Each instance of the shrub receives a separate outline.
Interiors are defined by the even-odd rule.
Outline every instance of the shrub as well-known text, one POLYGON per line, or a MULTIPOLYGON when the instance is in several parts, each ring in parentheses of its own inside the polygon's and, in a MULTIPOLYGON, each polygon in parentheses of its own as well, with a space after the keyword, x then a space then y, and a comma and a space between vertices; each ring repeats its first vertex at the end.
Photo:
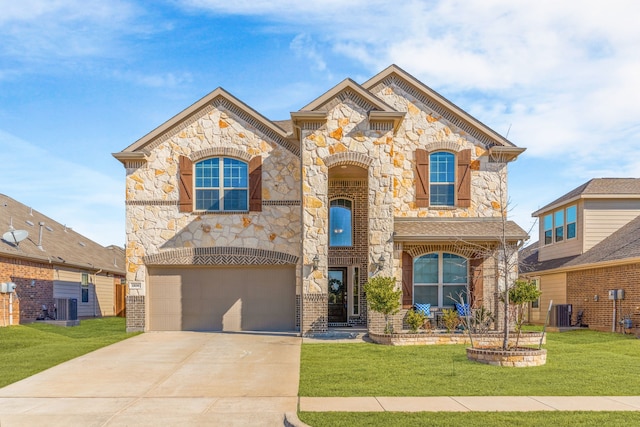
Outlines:
POLYGON ((458 326, 460 322, 457 311, 449 309, 443 309, 442 320, 448 333, 454 330, 458 326))
POLYGON ((416 333, 419 328, 423 327, 427 318, 422 312, 416 311, 412 309, 408 311, 406 320, 410 327, 411 333, 416 333))

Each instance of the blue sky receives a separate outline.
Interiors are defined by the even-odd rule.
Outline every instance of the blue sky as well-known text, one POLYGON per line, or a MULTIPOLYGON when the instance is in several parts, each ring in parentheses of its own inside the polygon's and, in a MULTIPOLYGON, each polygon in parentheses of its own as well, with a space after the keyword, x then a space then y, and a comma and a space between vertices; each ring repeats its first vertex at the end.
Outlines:
POLYGON ((391 64, 396 64, 527 151, 510 168, 511 217, 527 230, 532 224, 531 212, 593 177, 640 177, 640 25, 640 1, 569 1, 456 0, 442 1, 334 0, 318 1, 280 0, 160 0, 152 1, 130 0, 0 0, 0 191, 104 245, 124 243, 124 168, 110 154, 121 150, 220 85, 270 119, 284 119, 347 77, 361 83, 391 64))

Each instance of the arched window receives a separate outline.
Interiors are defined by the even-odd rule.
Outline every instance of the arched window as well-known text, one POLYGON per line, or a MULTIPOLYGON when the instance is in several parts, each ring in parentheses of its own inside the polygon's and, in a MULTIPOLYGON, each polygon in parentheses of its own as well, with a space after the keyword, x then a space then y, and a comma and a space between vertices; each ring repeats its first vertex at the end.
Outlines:
POLYGON ((352 246, 353 242, 352 235, 352 201, 347 199, 335 199, 330 202, 329 219, 329 246, 352 246))
POLYGON ((221 157, 205 159, 195 164, 195 209, 209 211, 248 211, 248 164, 238 159, 221 157))
POLYGON ((468 304, 467 288, 468 276, 467 259, 455 254, 444 252, 435 252, 426 254, 414 259, 413 275, 414 285, 413 295, 414 303, 431 304, 432 307, 449 307, 460 301, 459 295, 463 295, 464 299, 468 304))
POLYGON ((455 155, 449 152, 435 152, 430 155, 429 164, 430 170, 429 174, 430 178, 430 206, 455 206, 455 155))

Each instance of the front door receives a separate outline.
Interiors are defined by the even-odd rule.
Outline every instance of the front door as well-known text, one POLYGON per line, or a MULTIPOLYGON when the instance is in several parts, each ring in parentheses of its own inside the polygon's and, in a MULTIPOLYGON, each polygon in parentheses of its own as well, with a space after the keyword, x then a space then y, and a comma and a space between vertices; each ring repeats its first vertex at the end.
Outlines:
POLYGON ((328 289, 328 322, 333 323, 345 323, 347 320, 347 297, 346 293, 347 287, 347 268, 330 268, 328 274, 329 282, 328 289))

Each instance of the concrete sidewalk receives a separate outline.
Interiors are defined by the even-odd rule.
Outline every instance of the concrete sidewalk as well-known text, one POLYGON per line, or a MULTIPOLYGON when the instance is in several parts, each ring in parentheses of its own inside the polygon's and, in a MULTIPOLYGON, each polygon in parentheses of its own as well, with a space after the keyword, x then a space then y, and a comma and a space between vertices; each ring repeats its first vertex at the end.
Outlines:
POLYGON ((458 397, 299 397, 299 410, 305 412, 381 412, 385 411, 400 412, 418 412, 425 411, 429 412, 444 411, 458 412, 481 411, 491 412, 499 411, 640 411, 640 396, 462 396, 458 397))

